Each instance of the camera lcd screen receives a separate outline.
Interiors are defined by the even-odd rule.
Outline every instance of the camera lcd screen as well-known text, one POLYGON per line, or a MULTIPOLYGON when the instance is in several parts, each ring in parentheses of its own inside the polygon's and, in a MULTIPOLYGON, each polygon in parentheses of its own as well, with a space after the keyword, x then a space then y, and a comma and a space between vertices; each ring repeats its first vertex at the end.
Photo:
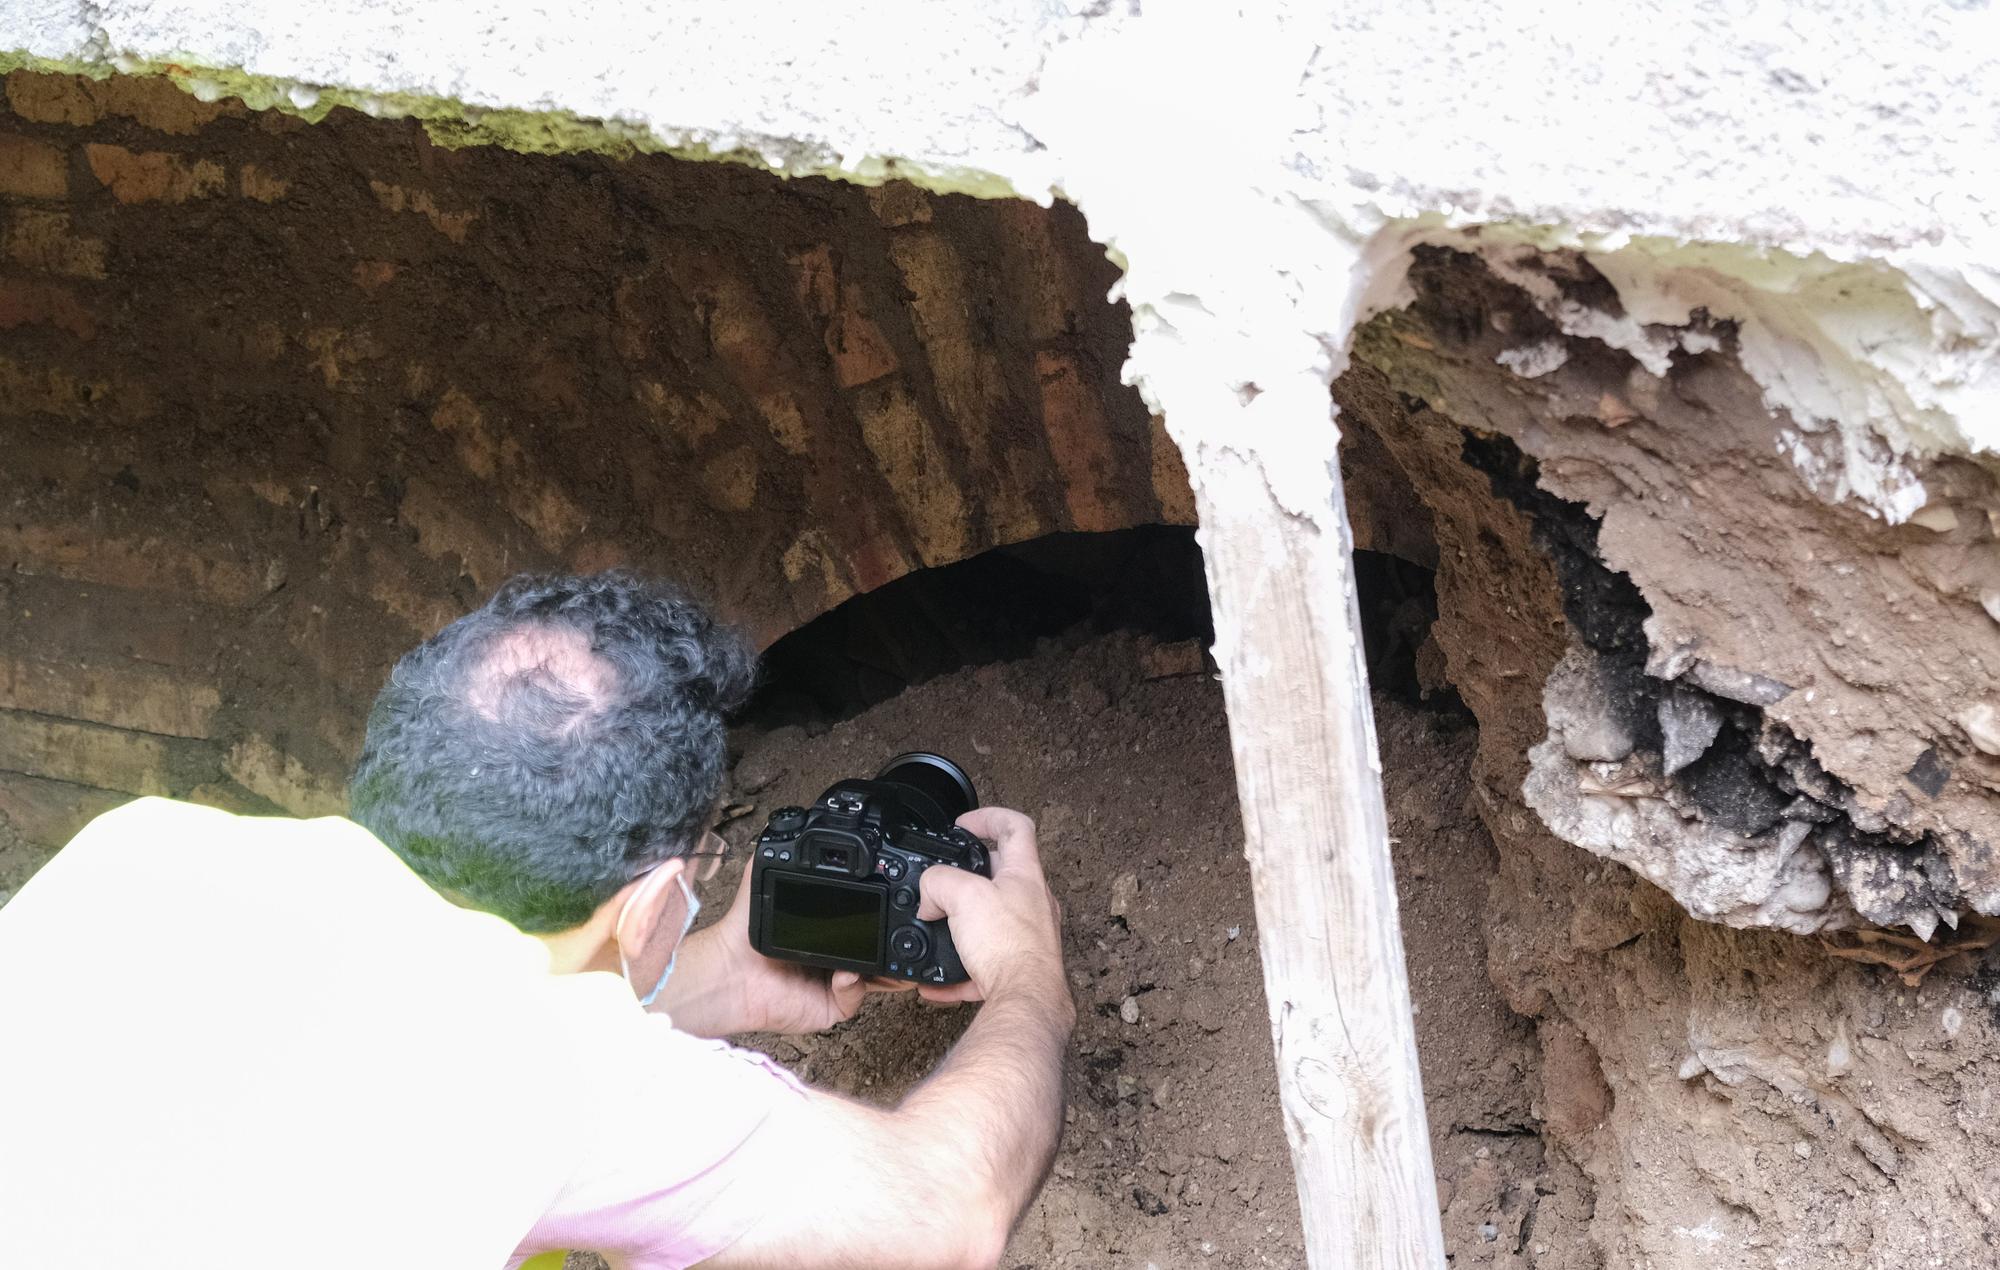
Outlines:
POLYGON ((776 873, 771 879, 770 946, 787 951, 870 964, 878 958, 885 900, 883 890, 776 873))

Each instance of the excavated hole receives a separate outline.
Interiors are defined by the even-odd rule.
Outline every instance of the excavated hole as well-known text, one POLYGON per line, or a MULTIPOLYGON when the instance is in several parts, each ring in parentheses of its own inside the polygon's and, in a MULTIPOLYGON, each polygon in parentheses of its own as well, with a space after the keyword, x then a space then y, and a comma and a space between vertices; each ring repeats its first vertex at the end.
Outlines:
MULTIPOLYGON (((747 842, 771 807, 809 799, 828 783, 911 746, 935 748, 965 763, 988 802, 1020 808, 1038 819, 1044 863, 1064 910, 1065 953, 1081 1015, 1069 1072, 1073 1111, 1052 1182, 1015 1243, 1008 1265, 1103 1266, 1109 1248, 1142 1264, 1300 1264, 1295 1204, 1278 1100, 1222 691, 1204 651, 1212 630, 1199 553, 1190 530, 1152 527, 1114 533, 1050 536, 911 575, 848 601, 770 646, 763 688, 737 729, 726 835, 747 842)), ((1470 795, 1469 769, 1477 733, 1453 689, 1437 681, 1434 572, 1400 557, 1364 550, 1354 557, 1359 606, 1371 676, 1426 1091, 1443 1194, 1455 1197, 1446 1238, 1460 1265, 1483 1265, 1534 1236, 1545 1245, 1576 1246, 1585 1237, 1571 1180, 1552 1181, 1532 1093, 1542 1059, 1531 1024, 1504 1005, 1488 977, 1479 914, 1497 862, 1470 795), (1530 1216, 1558 1190, 1563 1199, 1541 1219, 1530 1216)), ((945 1052, 967 1019, 888 998, 827 1037, 758 1038, 755 1043, 812 1080, 869 1100, 893 1099, 945 1052)))

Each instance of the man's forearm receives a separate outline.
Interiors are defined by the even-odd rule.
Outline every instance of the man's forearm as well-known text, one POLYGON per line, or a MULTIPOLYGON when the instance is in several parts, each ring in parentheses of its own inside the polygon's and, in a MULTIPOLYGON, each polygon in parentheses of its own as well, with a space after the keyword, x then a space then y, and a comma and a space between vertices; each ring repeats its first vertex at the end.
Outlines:
POLYGON ((959 1142, 983 1192, 990 1196, 1003 1239, 1039 1189, 1053 1160, 1063 1126, 1063 1066, 1075 1017, 1073 1004, 1059 978, 1053 984, 997 996, 982 1005, 976 1018, 936 1072, 905 1099, 896 1114, 929 1124, 941 1141, 959 1142))

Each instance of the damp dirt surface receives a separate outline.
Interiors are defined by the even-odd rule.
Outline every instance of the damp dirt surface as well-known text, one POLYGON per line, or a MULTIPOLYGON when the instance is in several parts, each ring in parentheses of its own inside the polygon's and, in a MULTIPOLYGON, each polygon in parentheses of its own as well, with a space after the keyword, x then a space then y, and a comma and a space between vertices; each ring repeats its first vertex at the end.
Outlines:
MULTIPOLYGON (((1051 1176, 1019 1227, 1004 1264, 1011 1267, 1304 1266, 1298 1207, 1281 1118, 1222 696, 1195 643, 1164 645, 1123 634, 1045 642, 1033 656, 933 678, 842 722, 741 732, 729 801, 743 810, 724 830, 742 848, 774 806, 810 800, 838 776, 868 775, 889 755, 920 746, 953 755, 973 773, 985 802, 1019 808, 1038 820, 1044 865, 1064 909, 1065 956, 1080 1015, 1068 1063, 1068 1122, 1051 1176)), ((1481 916, 1495 865, 1493 846, 1468 804, 1474 733, 1461 717, 1382 699, 1376 705, 1417 1025, 1452 1266, 1597 1265, 1584 1248, 1588 1193, 1580 1174, 1546 1158, 1530 1104, 1541 1053, 1530 1024, 1503 1006, 1488 978, 1481 916)), ((937 1065, 972 1016, 897 996, 875 999, 850 1023, 820 1036, 749 1038, 813 1084, 872 1102, 891 1103, 937 1065)))

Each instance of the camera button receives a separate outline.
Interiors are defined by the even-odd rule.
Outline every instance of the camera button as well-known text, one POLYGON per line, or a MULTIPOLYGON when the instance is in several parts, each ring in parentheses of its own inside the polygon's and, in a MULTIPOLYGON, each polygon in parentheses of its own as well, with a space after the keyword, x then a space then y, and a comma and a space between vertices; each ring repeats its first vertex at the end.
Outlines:
POLYGON ((783 850, 778 853, 778 859, 782 862, 789 862, 792 858, 792 853, 788 850, 783 850))
POLYGON ((769 847, 765 847, 760 851, 761 858, 770 859, 775 858, 776 852, 774 848, 769 847))
POLYGON ((917 901, 917 896, 911 888, 903 887, 895 890, 891 897, 892 904, 897 908, 906 909, 915 908, 917 901))
POLYGON ((921 961, 929 951, 928 940, 922 931, 913 926, 907 926, 897 930, 892 934, 890 946, 894 953, 905 962, 921 961))
POLYGON ((889 856, 883 856, 880 861, 880 871, 891 881, 900 881, 905 877, 907 869, 905 863, 900 859, 889 856))

